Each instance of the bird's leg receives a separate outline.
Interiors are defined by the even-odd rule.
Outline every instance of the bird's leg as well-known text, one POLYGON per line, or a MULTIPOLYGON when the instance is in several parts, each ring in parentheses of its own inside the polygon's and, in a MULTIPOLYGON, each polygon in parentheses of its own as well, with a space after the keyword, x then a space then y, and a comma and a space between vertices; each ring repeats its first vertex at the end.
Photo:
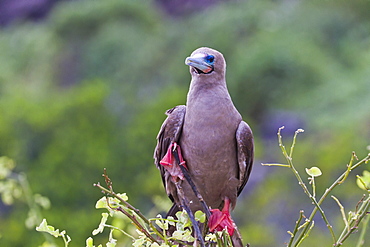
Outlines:
POLYGON ((178 179, 184 180, 184 175, 181 169, 180 170, 180 166, 187 168, 184 160, 182 156, 180 147, 176 142, 172 142, 168 148, 167 152, 166 153, 160 162, 160 163, 169 173, 172 177, 172 179, 175 183, 178 179))
POLYGON ((230 199, 226 197, 224 200, 224 205, 222 211, 218 209, 211 209, 211 215, 208 222, 209 229, 211 232, 220 231, 224 230, 226 227, 226 229, 231 237, 232 236, 235 230, 236 226, 230 215, 230 199))

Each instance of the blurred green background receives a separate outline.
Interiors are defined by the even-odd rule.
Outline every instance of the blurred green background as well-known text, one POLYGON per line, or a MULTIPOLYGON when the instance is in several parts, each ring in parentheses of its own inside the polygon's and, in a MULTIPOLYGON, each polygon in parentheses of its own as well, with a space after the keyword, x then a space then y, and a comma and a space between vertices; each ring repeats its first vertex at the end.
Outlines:
MULTIPOLYGON (((259 163, 284 162, 277 143, 276 133, 279 126, 286 125, 283 134, 288 145, 296 128, 303 128, 306 132, 299 135, 294 158, 298 170, 304 175, 304 167, 319 166, 324 174, 316 180, 319 196, 344 169, 354 150, 360 158, 367 154, 370 141, 370 1, 288 1, 255 0, 245 1, 163 1, 82 0, 78 1, 56 1, 42 18, 24 15, 2 24, 0 31, 0 154, 13 158, 17 164, 16 171, 26 173, 32 190, 49 198, 52 208, 41 212, 51 225, 66 230, 73 240, 70 246, 85 246, 85 240, 98 225, 101 215, 93 206, 102 195, 92 184, 103 180, 100 175, 106 167, 117 192, 127 192, 131 202, 152 218, 159 212, 160 201, 168 202, 162 186, 162 181, 152 158, 156 135, 165 117, 165 110, 179 104, 184 104, 191 76, 183 60, 199 46, 209 46, 222 52, 227 60, 227 80, 230 93, 236 106, 255 133, 256 159, 250 180, 240 197, 234 216, 245 241, 256 247, 284 246, 289 237, 286 231, 292 230, 301 209, 308 215, 313 207, 288 169, 263 167, 259 163)), ((18 202, 10 206, 0 203, 0 246, 37 246, 43 243, 43 235, 25 226, 28 210, 26 204, 18 202)), ((355 174, 361 174, 364 167, 354 173, 345 184, 333 192, 348 210, 353 210, 363 192, 355 185, 355 174)), ((319 215, 311 235, 301 246, 330 246, 331 236, 319 215)), ((323 206, 333 224, 338 226, 336 233, 342 230, 341 216, 337 205, 331 198, 323 206)), ((353 246, 358 236, 354 236, 343 246, 353 246)), ((104 243, 105 236, 97 236, 94 244, 104 243)))

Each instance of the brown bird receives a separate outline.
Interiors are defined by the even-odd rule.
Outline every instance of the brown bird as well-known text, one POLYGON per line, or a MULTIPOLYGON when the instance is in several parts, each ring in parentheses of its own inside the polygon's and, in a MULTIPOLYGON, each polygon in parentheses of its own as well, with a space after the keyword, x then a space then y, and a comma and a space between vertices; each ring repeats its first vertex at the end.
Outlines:
POLYGON ((180 201, 174 181, 178 181, 182 187, 186 198, 191 202, 190 207, 192 211, 202 210, 200 203, 187 182, 183 178, 183 174, 173 159, 171 149, 181 147, 181 151, 177 150, 182 161, 184 160, 191 178, 200 192, 208 206, 212 208, 212 214, 209 220, 209 231, 223 230, 226 226, 231 236, 234 231, 234 225, 229 212, 235 208, 237 197, 243 189, 249 177, 253 162, 254 148, 252 131, 246 122, 242 121, 242 117, 234 106, 228 91, 225 78, 226 63, 222 54, 214 49, 203 47, 196 50, 185 60, 185 64, 190 66, 190 71, 192 78, 186 104, 177 106, 167 111, 167 117, 162 125, 157 138, 157 143, 154 156, 156 164, 160 171, 167 194, 174 204, 167 214, 173 216, 180 208, 180 201))

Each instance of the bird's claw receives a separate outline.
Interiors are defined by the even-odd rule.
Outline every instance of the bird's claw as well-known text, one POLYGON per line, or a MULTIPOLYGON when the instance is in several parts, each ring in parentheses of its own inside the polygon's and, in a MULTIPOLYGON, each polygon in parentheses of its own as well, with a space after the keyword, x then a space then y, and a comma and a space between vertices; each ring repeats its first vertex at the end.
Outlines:
POLYGON ((210 232, 223 231, 226 227, 226 229, 231 237, 232 236, 235 230, 236 226, 230 215, 230 201, 227 197, 224 201, 224 206, 221 212, 219 209, 211 209, 211 215, 208 222, 208 225, 210 232))
POLYGON ((180 167, 181 166, 187 168, 185 162, 185 160, 183 159, 180 146, 175 142, 172 142, 168 149, 166 153, 160 162, 160 163, 169 173, 171 175, 173 180, 176 181, 178 177, 179 179, 184 180, 184 175, 180 167))

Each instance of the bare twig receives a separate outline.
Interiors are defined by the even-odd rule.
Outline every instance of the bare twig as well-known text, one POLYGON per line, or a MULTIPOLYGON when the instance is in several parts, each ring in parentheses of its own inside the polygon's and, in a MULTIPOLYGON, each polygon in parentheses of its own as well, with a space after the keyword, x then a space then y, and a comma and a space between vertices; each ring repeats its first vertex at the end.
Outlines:
POLYGON ((347 166, 347 171, 346 171, 344 176, 342 180, 338 182, 340 183, 339 184, 343 183, 345 181, 352 169, 352 166, 354 159, 358 160, 358 158, 355 153, 356 152, 352 152, 352 154, 349 164, 347 166))
MULTIPOLYGON (((292 170, 304 192, 305 192, 315 206, 314 210, 314 214, 311 213, 310 217, 307 220, 308 222, 312 222, 314 216, 318 209, 329 230, 331 234, 334 243, 335 242, 336 242, 335 236, 332 227, 322 209, 320 206, 320 203, 317 202, 315 198, 309 191, 298 172, 294 166, 292 159, 292 157, 296 141, 296 138, 298 134, 303 132, 303 130, 302 129, 298 129, 295 133, 292 144, 291 146, 289 156, 282 141, 281 130, 284 129, 284 125, 283 127, 280 127, 277 134, 278 136, 279 145, 281 149, 283 154, 286 159, 291 170, 292 170)), ((311 229, 314 226, 308 223, 303 229, 298 238, 293 246, 299 246, 300 242, 306 237, 308 233, 309 227, 311 225, 311 229)))
MULTIPOLYGON (((265 165, 270 165, 287 167, 291 168, 298 181, 300 185, 308 196, 315 206, 310 215, 306 221, 303 225, 297 228, 298 224, 293 232, 294 233, 288 232, 292 235, 288 246, 299 246, 300 244, 308 235, 313 226, 313 218, 318 210, 319 211, 329 230, 331 234, 333 240, 334 246, 338 246, 355 230, 362 219, 366 215, 362 210, 361 212, 356 220, 348 222, 349 227, 352 223, 354 226, 348 230, 348 226, 344 227, 348 231, 343 231, 337 242, 334 234, 333 229, 328 220, 324 212, 320 206, 322 202, 326 199, 330 192, 338 185, 344 182, 348 176, 351 171, 359 166, 364 163, 367 163, 370 159, 370 153, 364 158, 353 165, 354 159, 358 160, 357 155, 353 152, 349 163, 345 172, 328 188, 326 190, 318 201, 316 200, 314 191, 313 190, 314 195, 310 193, 305 184, 301 178, 292 161, 293 150, 294 150, 296 139, 298 133, 302 132, 304 130, 298 129, 295 133, 289 155, 288 154, 282 141, 281 131, 284 127, 284 126, 278 129, 278 137, 279 145, 285 158, 287 159, 288 165, 274 164, 262 164, 265 165), (297 232, 301 229, 302 230, 297 238, 297 232), (295 239, 295 244, 292 243, 295 239)), ((366 208, 367 211, 370 205, 370 204, 369 199, 367 201, 361 204, 361 209, 366 208)))
POLYGON ((347 218, 345 214, 345 211, 343 206, 340 202, 336 197, 332 195, 331 197, 336 201, 340 209, 341 214, 345 225, 345 229, 346 227, 348 232, 350 230, 350 226, 349 226, 347 218))
POLYGON ((298 220, 297 219, 295 227, 293 231, 293 232, 288 231, 288 232, 291 236, 290 240, 288 244, 288 246, 292 246, 291 245, 293 242, 294 238, 297 233, 299 229, 299 226, 303 218, 305 218, 304 213, 303 209, 302 211, 301 209, 300 214, 298 220))
POLYGON ((338 240, 333 246, 336 247, 341 246, 346 239, 355 231, 358 229, 358 226, 362 220, 368 213, 368 211, 370 207, 370 196, 369 196, 364 200, 362 201, 360 206, 354 216, 350 218, 348 223, 350 227, 349 231, 348 232, 347 228, 344 228, 338 240))
POLYGON ((357 244, 356 247, 360 247, 364 246, 365 240, 365 235, 369 222, 370 218, 369 215, 367 215, 365 220, 362 221, 363 226, 361 231, 359 239, 357 244))

